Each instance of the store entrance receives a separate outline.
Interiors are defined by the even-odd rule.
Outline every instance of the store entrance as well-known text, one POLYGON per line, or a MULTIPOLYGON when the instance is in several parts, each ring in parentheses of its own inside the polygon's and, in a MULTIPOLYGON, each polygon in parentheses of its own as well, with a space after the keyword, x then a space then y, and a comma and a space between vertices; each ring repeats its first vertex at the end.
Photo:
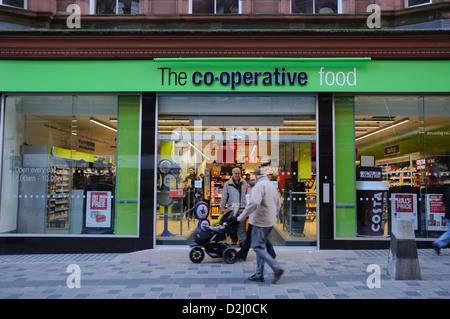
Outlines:
MULTIPOLYGON (((279 246, 292 245, 315 246, 317 241, 316 167, 316 107, 315 96, 297 95, 160 95, 158 99, 158 166, 157 191, 156 224, 157 244, 189 244, 197 228, 220 223, 224 213, 233 209, 233 202, 240 201, 236 208, 245 206, 245 196, 247 185, 255 180, 253 172, 260 167, 265 167, 269 179, 278 191, 282 203, 271 238, 272 243, 279 246), (242 197, 234 201, 234 189, 239 190, 242 197)), ((238 236, 230 236, 230 241, 238 244, 242 238, 238 236)))

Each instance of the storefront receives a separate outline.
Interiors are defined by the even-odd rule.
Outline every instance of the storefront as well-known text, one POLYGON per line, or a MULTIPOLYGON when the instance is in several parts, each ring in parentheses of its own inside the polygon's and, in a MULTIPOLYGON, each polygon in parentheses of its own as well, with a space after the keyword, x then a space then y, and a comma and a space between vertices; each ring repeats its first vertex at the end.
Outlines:
POLYGON ((222 210, 221 195, 224 183, 231 178, 233 168, 239 168, 243 178, 251 178, 255 168, 265 166, 284 203, 271 239, 277 245, 316 246, 322 249, 347 248, 388 247, 390 226, 402 217, 414 220, 418 246, 427 247, 445 228, 439 196, 450 182, 449 118, 450 114, 450 64, 444 60, 374 61, 369 58, 203 58, 179 59, 78 61, 0 60, 0 88, 2 95, 0 247, 1 253, 42 252, 93 252, 130 251, 152 248, 158 245, 189 243, 198 223, 193 210, 198 202, 206 202, 209 223, 215 223, 222 210))

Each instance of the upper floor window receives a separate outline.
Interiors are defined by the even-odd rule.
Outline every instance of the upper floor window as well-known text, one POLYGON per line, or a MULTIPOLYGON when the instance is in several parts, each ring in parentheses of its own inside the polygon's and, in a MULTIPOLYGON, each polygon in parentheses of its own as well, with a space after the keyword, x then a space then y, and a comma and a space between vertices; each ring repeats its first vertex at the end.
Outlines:
POLYGON ((97 14, 139 14, 139 0, 95 0, 94 3, 94 8, 91 7, 91 12, 97 14))
POLYGON ((240 0, 191 0, 190 3, 191 13, 199 13, 220 14, 240 14, 240 0))
POLYGON ((21 8, 26 9, 27 7, 27 0, 0 0, 0 5, 4 5, 21 8))
POLYGON ((409 7, 422 5, 431 4, 432 2, 432 0, 405 0, 405 7, 409 7))
POLYGON ((315 14, 313 13, 328 14, 341 13, 341 6, 342 0, 291 0, 291 13, 306 13, 315 14))

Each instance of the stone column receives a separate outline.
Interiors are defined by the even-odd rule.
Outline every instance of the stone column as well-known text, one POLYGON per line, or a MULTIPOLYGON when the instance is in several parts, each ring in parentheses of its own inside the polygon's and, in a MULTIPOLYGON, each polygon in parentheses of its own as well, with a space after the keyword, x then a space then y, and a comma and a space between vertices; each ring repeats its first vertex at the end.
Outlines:
POLYGON ((421 275, 416 243, 415 238, 413 221, 409 220, 397 220, 392 226, 390 249, 387 270, 388 275, 395 280, 421 280, 421 275))

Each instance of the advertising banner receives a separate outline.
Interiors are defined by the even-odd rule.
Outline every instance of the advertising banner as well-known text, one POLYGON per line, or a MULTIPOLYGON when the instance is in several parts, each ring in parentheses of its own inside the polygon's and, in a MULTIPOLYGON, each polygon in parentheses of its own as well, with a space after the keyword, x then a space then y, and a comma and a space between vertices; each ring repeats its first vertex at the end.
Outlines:
POLYGON ((393 225, 398 219, 404 219, 413 221, 414 226, 414 230, 418 230, 418 223, 417 212, 418 214, 417 205, 417 194, 409 193, 392 193, 391 196, 391 209, 392 221, 393 225))
POLYGON ((427 226, 427 230, 434 231, 447 231, 447 222, 445 218, 445 206, 442 200, 442 194, 426 194, 426 206, 427 226))
POLYGON ((205 169, 204 182, 204 199, 209 200, 211 196, 211 173, 210 169, 205 169))
POLYGON ((357 232, 358 236, 381 236, 385 235, 385 226, 388 201, 388 188, 386 182, 378 181, 379 182, 371 181, 356 181, 357 197, 357 232))
POLYGON ((96 228, 111 228, 111 191, 87 191, 86 212, 86 223, 85 227, 96 228))

